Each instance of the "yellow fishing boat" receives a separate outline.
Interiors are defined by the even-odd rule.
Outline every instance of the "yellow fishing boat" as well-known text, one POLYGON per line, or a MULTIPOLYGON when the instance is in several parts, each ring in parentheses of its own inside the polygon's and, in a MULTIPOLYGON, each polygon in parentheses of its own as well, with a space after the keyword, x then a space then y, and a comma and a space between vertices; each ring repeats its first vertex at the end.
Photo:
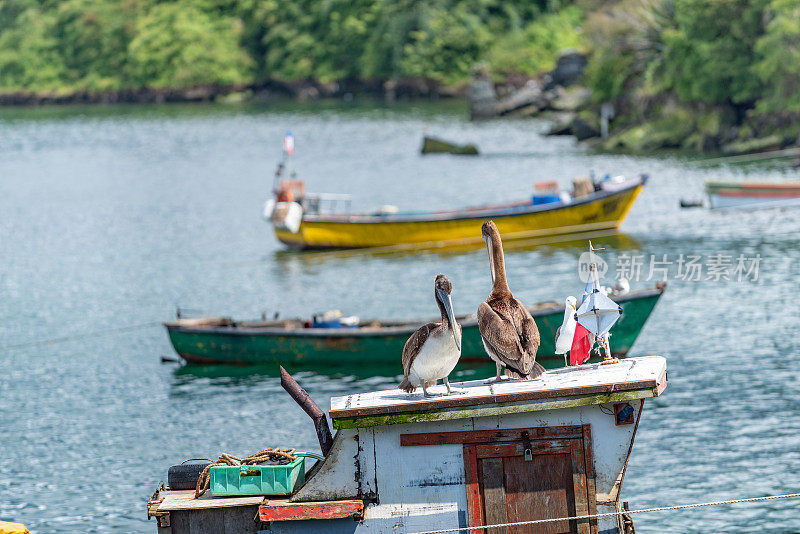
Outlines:
MULTIPOLYGON (((553 191, 538 192, 532 198, 521 202, 434 212, 400 212, 391 206, 384 206, 380 211, 370 214, 349 213, 350 201, 348 195, 305 194, 305 184, 299 180, 282 180, 275 191, 277 198, 266 203, 264 215, 273 225, 276 237, 287 246, 301 249, 324 248, 399 247, 416 248, 465 245, 482 242, 480 226, 487 219, 494 220, 505 241, 520 239, 553 242, 604 235, 617 230, 647 180, 647 175, 632 179, 618 177, 595 181, 588 179, 576 180, 572 193, 553 191), (341 207, 345 207, 345 212, 336 212, 341 207)), ((549 188, 557 184, 545 183, 549 188)))

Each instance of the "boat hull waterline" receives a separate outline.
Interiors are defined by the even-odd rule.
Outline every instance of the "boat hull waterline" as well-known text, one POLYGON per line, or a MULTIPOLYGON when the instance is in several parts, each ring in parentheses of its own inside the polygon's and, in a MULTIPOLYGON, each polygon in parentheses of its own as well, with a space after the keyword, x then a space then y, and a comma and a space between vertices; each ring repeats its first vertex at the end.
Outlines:
POLYGON ((795 205, 800 204, 800 183, 741 183, 707 182, 706 189, 712 209, 748 207, 778 207, 786 205, 795 205))
MULTIPOLYGON (((404 344, 413 331, 426 321, 407 323, 377 328, 335 329, 308 328, 286 329, 242 325, 224 326, 204 326, 201 319, 196 319, 193 327, 189 321, 179 320, 165 323, 171 343, 178 354, 189 363, 248 365, 278 363, 284 365, 310 365, 323 367, 378 366, 399 363, 404 344), (383 360, 375 361, 375 355, 380 355, 383 360)), ((663 285, 653 289, 632 291, 615 299, 623 309, 623 315, 611 330, 614 355, 625 356, 632 346, 664 290, 663 285)), ((555 368, 564 366, 564 356, 555 355, 555 333, 563 320, 564 306, 552 305, 530 310, 542 336, 536 360, 547 368, 555 368)), ((462 362, 490 362, 482 343, 475 317, 459 319, 462 329, 462 362)))
POLYGON ((611 190, 597 192, 569 203, 559 202, 541 205, 521 204, 414 215, 305 215, 297 232, 274 227, 276 237, 288 247, 302 249, 325 248, 358 248, 412 245, 431 246, 448 246, 481 243, 480 227, 487 218, 494 220, 505 241, 556 236, 562 236, 566 239, 575 238, 589 232, 618 229, 646 182, 645 176, 635 180, 630 180, 611 190))

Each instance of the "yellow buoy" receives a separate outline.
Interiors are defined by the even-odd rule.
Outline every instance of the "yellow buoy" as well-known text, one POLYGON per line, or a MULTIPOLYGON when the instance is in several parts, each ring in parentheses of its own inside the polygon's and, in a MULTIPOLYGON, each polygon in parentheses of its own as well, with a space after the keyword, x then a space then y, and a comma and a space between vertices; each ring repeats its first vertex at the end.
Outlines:
POLYGON ((10 522, 0 521, 0 534, 30 534, 27 528, 23 524, 10 522))

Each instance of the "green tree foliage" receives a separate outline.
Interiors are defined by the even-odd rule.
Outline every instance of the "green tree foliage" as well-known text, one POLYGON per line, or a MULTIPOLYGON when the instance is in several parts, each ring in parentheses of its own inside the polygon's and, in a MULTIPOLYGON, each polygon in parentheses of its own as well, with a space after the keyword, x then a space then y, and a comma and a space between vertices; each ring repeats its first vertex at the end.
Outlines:
POLYGON ((63 0, 54 11, 55 21, 53 29, 53 37, 59 44, 58 48, 65 68, 64 77, 67 85, 94 90, 110 90, 122 88, 126 84, 127 49, 133 29, 136 5, 132 3, 110 2, 103 0, 63 0))
POLYGON ((626 146, 634 146, 636 134, 657 146, 680 146, 708 150, 747 151, 762 145, 761 137, 775 145, 794 142, 798 132, 797 116, 800 112, 800 3, 796 0, 619 0, 591 13, 584 26, 591 55, 585 76, 596 100, 616 102, 619 117, 616 122, 617 140, 626 146), (664 132, 668 132, 669 142, 665 142, 664 132), (685 117, 679 121, 672 120, 679 115, 685 117))
POLYGON ((754 45, 763 33, 762 21, 766 0, 675 0, 674 9, 675 26, 662 33, 663 55, 660 59, 661 71, 655 74, 661 79, 663 89, 672 90, 684 101, 697 100, 714 103, 745 103, 756 100, 762 88, 760 80, 752 74, 751 67, 758 59, 754 45))
POLYGON ((500 0, 329 0, 299 0, 290 4, 277 0, 253 0, 246 16, 246 34, 258 43, 247 45, 256 56, 261 75, 287 81, 313 78, 324 82, 347 79, 388 79, 417 76, 452 84, 466 80, 474 63, 486 57, 493 43, 510 31, 517 31, 550 9, 550 2, 504 2, 500 0))
POLYGON ((54 34, 56 20, 53 13, 40 10, 36 1, 12 0, 0 4, 0 86, 8 90, 57 90, 65 87, 66 69, 59 51, 59 43, 54 34))
POLYGON ((356 79, 378 81, 419 76, 452 86, 466 81, 475 62, 487 60, 498 64, 499 76, 512 73, 531 74, 550 67, 559 49, 579 44, 580 11, 565 0, 515 0, 43 0, 0 0, 0 90, 111 90, 135 87, 189 87, 197 84, 251 82, 267 79, 294 81, 312 79, 326 83, 356 79))
POLYGON ((758 103, 758 110, 765 112, 776 112, 785 111, 800 112, 800 4, 795 0, 774 0, 769 4, 768 15, 770 19, 766 27, 767 31, 756 43, 756 51, 761 59, 754 65, 753 70, 765 86, 764 98, 758 103))
POLYGON ((635 112, 646 116, 653 101, 673 100, 689 107, 707 105, 735 110, 752 109, 760 113, 800 112, 800 5, 797 0, 183 0, 0 0, 0 91, 98 91, 140 87, 188 87, 208 83, 231 84, 275 79, 289 82, 310 79, 328 83, 359 79, 381 81, 417 76, 455 87, 468 80, 474 63, 487 61, 498 78, 533 74, 551 68, 561 48, 578 47, 591 52, 586 78, 598 101, 643 102, 635 112))
POLYGON ((239 37, 242 29, 239 21, 223 16, 214 17, 189 3, 176 2, 157 4, 136 21, 133 38, 128 47, 129 72, 132 83, 139 86, 158 87, 188 87, 208 83, 230 84, 243 82, 248 79, 249 60, 239 45, 239 37))
POLYGON ((450 84, 454 84, 467 78, 471 69, 491 43, 492 35, 478 14, 471 11, 463 4, 453 7, 430 4, 421 7, 422 14, 419 27, 409 33, 410 40, 403 46, 403 56, 399 66, 402 73, 409 76, 428 77, 450 84))
POLYGON ((585 25, 588 45, 592 52, 587 70, 587 79, 599 101, 641 97, 672 96, 687 104, 698 103, 749 109, 755 107, 762 111, 800 110, 800 4, 795 0, 621 0, 590 15, 585 25))
POLYGON ((663 48, 663 33, 674 26, 673 2, 669 0, 622 0, 604 9, 599 9, 591 14, 583 26, 591 56, 586 72, 587 81, 594 91, 594 97, 600 101, 613 100, 647 87, 652 89, 653 82, 652 73, 658 69, 663 48))
POLYGON ((581 25, 583 21, 583 12, 576 6, 569 6, 559 11, 543 14, 523 27, 513 29, 502 34, 492 45, 486 58, 496 76, 502 77, 515 74, 533 75, 554 68, 557 54, 565 48, 578 48, 582 46, 582 38, 581 25))
POLYGON ((365 40, 373 19, 371 2, 363 0, 332 0, 325 2, 314 0, 300 0, 288 3, 276 0, 258 1, 250 13, 248 25, 258 27, 252 34, 258 37, 259 41, 252 49, 262 54, 257 59, 261 75, 287 81, 314 79, 327 82, 360 76, 360 59, 363 54, 365 40))

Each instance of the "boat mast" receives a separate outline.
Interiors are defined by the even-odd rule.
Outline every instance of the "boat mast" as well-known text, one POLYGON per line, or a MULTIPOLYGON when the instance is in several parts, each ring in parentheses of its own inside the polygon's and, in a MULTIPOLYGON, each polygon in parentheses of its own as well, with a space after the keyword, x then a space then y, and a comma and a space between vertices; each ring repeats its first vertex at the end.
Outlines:
POLYGON ((294 151, 294 139, 290 130, 285 133, 282 149, 281 158, 275 171, 273 183, 273 189, 277 195, 280 177, 283 176, 285 167, 288 160, 288 156, 293 155, 294 151))
MULTIPOLYGON (((609 332, 607 331, 597 335, 598 348, 602 350, 604 354, 604 358, 601 365, 618 363, 618 359, 612 357, 610 348, 609 337, 609 332)), ((601 287, 596 262, 591 260, 589 268, 593 286, 593 292, 599 292, 601 287)), ((599 310, 593 305, 593 311, 596 319, 597 331, 601 333, 600 316, 599 310)), ((601 249, 595 249, 589 240, 590 259, 594 255, 596 250, 603 250, 601 249)))
POLYGON ((284 144, 281 157, 274 173, 273 186, 273 192, 277 194, 280 179, 283 174, 286 164, 288 156, 284 144))

